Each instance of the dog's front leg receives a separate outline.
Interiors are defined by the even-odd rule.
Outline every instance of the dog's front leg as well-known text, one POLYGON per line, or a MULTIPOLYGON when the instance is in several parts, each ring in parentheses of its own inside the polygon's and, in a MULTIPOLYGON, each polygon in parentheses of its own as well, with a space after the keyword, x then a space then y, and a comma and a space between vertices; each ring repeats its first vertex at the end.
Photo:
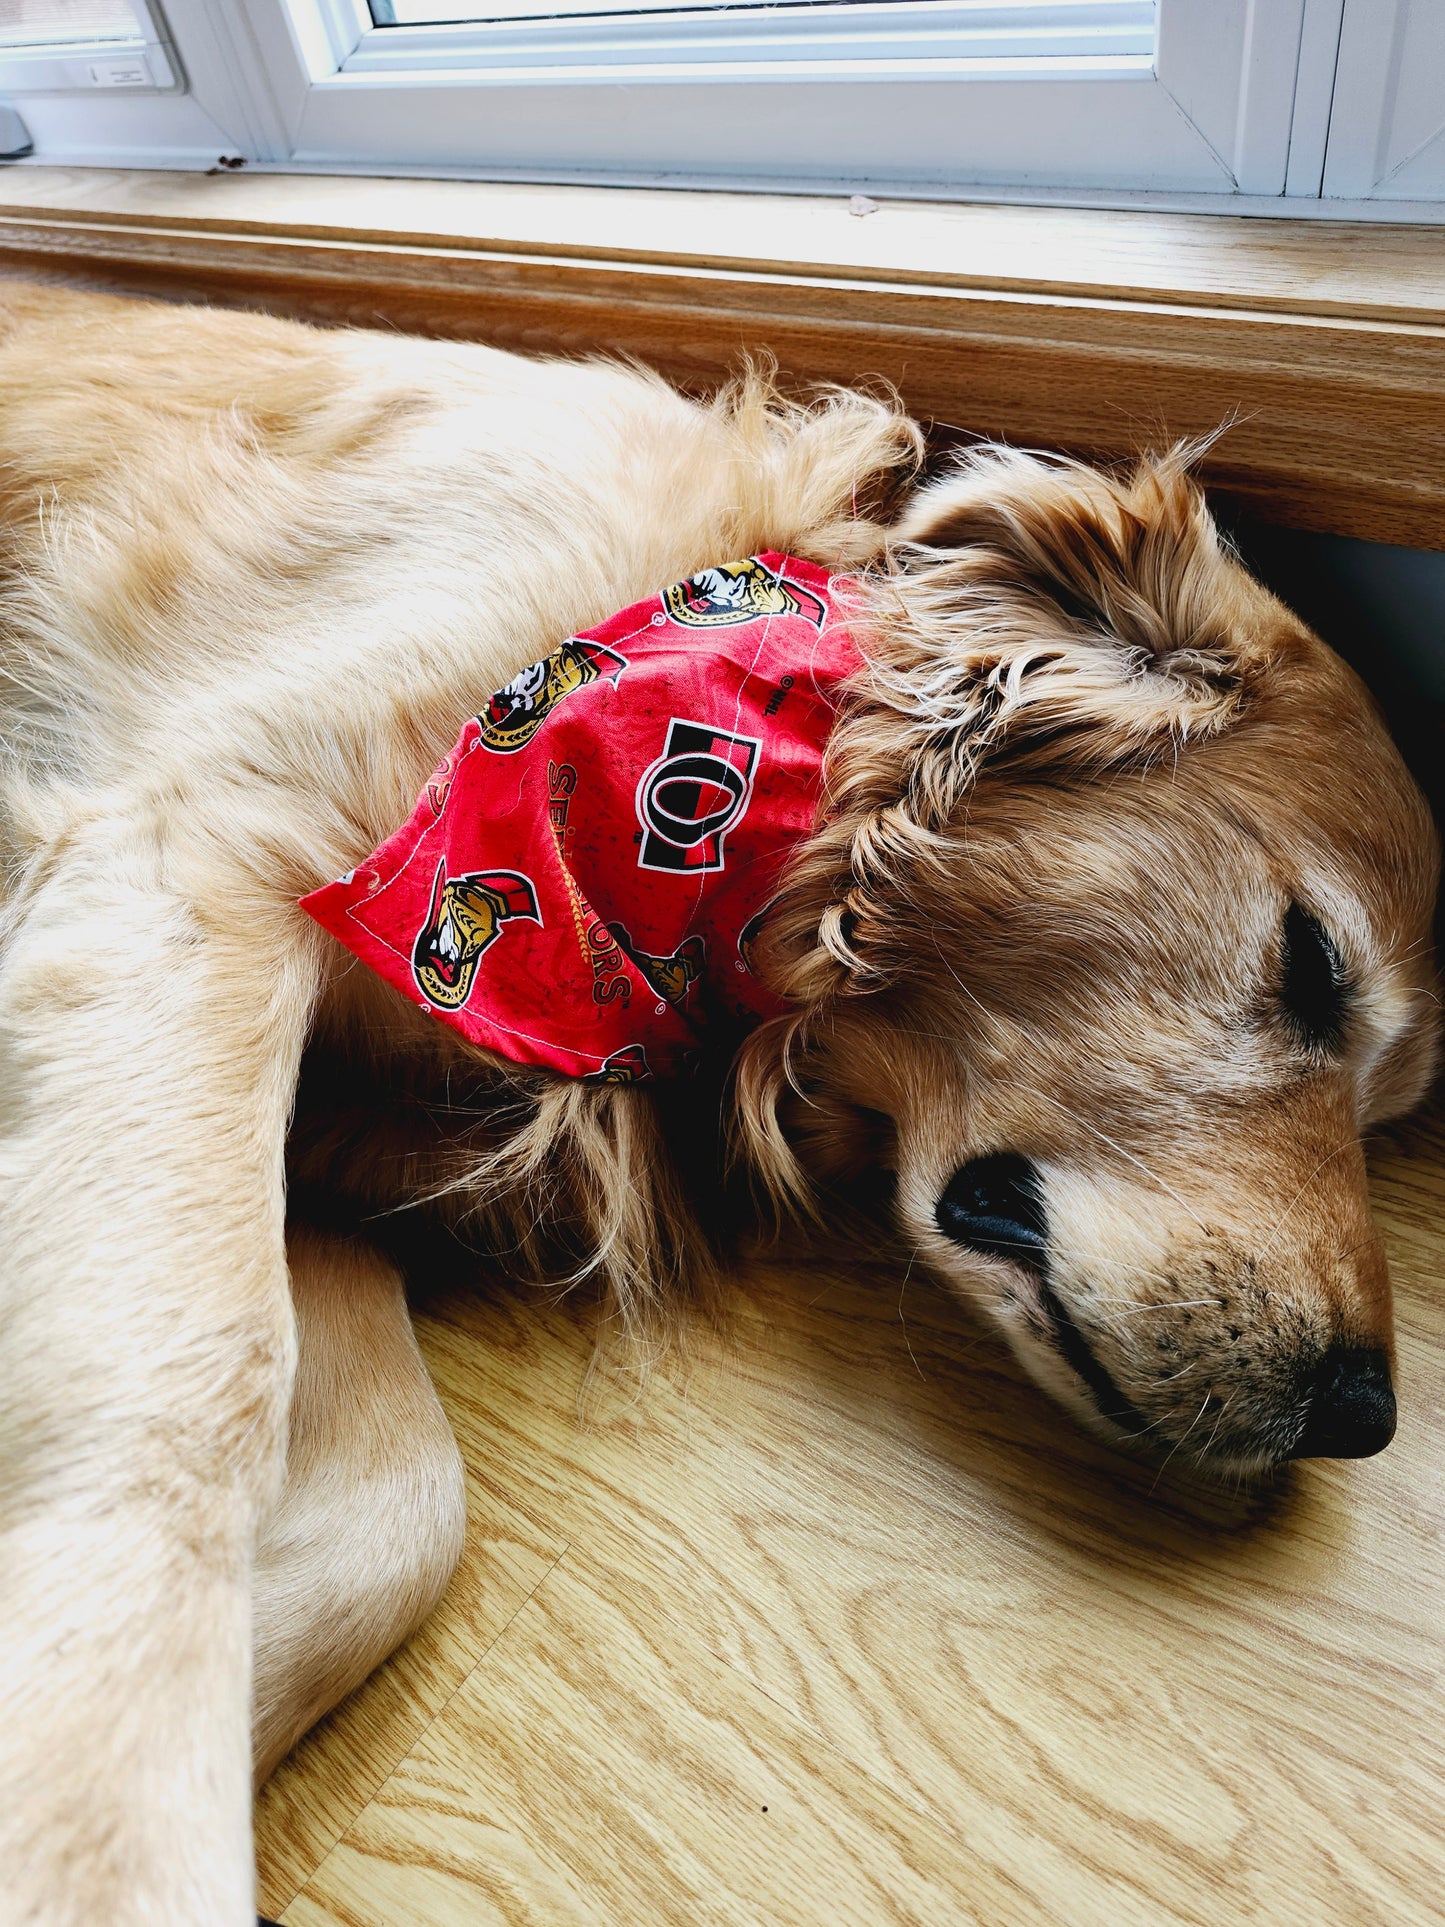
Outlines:
POLYGON ((114 833, 71 849, 30 894, 0 975, 0 1749, 0 1921, 8 1927, 241 1927, 254 1922, 249 1814, 250 1749, 249 1566, 258 1517, 279 1488, 294 1344, 283 1248, 282 1148, 315 974, 299 918, 281 902, 231 900, 222 920, 167 885, 155 839, 114 833))

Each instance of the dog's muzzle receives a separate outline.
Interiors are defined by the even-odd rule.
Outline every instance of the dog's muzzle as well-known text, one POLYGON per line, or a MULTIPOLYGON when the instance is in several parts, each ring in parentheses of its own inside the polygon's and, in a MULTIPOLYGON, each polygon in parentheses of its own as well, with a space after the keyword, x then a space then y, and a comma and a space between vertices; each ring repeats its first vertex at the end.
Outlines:
MULTIPOLYGON (((1155 1430, 1131 1402, 1095 1352, 1050 1281, 1048 1221, 1039 1171, 1028 1159, 1013 1153, 996 1153, 964 1164, 952 1177, 934 1209, 937 1226, 955 1245, 977 1254, 1018 1264, 1034 1278, 1041 1313, 1056 1352, 1087 1388, 1101 1417, 1131 1435, 1155 1430)), ((1391 1442, 1396 1426, 1396 1405, 1387 1353, 1382 1350, 1337 1341, 1310 1371, 1297 1405, 1304 1411, 1293 1447, 1270 1454, 1276 1458, 1364 1458, 1380 1452, 1391 1442)))

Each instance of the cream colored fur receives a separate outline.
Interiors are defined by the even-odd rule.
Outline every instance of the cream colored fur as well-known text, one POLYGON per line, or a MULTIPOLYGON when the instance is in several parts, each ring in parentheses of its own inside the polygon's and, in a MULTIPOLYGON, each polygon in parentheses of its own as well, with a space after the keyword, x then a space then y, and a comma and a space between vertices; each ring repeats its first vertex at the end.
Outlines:
MULTIPOLYGON (((1363 1201, 1359 1123, 1412 1100, 1424 1079, 1432 841, 1417 799, 1353 679, 1225 557, 1177 464, 1123 483, 1019 457, 979 461, 887 526, 915 472, 918 432, 891 408, 855 395, 788 410, 757 384, 703 407, 636 370, 16 289, 0 302, 0 659, 7 749, 0 821, 6 864, 0 1055, 0 1921, 28 1927, 242 1927, 253 1914, 248 1818, 253 1746, 262 1773, 430 1609, 461 1544, 460 1466, 408 1329, 396 1270, 365 1244, 300 1224, 286 1225, 287 1132, 308 1040, 312 1071, 289 1153, 300 1197, 319 1184, 373 1202, 429 1194, 458 1217, 540 1228, 533 1265, 556 1266, 552 1219, 637 1341, 708 1260, 653 1097, 521 1074, 470 1053, 346 959, 295 907, 394 828, 465 714, 559 639, 700 566, 774 546, 864 574, 877 647, 838 737, 833 808, 780 909, 771 967, 794 1009, 749 1044, 739 1084, 737 1155, 781 1199, 811 1209, 813 1184, 873 1159, 897 1170, 901 1221, 963 1293, 983 1299, 1044 1382, 1082 1406, 1020 1277, 942 1247, 929 1213, 950 1169, 982 1148, 1055 1158, 1060 1273, 1088 1315, 1091 1278, 1149 1301, 1165 1268, 1260 1249, 1312 1161, 1336 1162, 1265 1266, 1288 1319, 1252 1306, 1269 1369, 1247 1378, 1255 1430, 1299 1348, 1347 1327, 1388 1343, 1388 1293, 1363 1201), (1302 1068, 1270 1026, 1220 1069, 1269 969, 1281 901, 1308 886, 1346 930, 1364 1013, 1348 1065, 1302 1068), (1308 793, 1322 742, 1354 772, 1344 800, 1308 793), (1237 1194, 1215 1215, 1200 1157, 1214 1130, 1237 1194), (461 1094, 455 1129, 434 1124, 431 1094, 461 1094), (1170 1009, 1170 970, 1199 1008, 1170 1009)), ((1105 1311, 1095 1336, 1130 1387, 1145 1373, 1105 1311)), ((1165 1438, 1189 1418, 1159 1394, 1165 1438)))

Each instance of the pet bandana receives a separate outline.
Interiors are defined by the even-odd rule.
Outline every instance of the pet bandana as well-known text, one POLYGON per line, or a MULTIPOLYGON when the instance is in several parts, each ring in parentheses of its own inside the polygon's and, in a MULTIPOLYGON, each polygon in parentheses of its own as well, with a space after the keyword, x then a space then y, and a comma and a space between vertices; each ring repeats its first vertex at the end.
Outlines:
POLYGON ((750 950, 788 854, 815 827, 823 756, 842 680, 860 665, 825 569, 772 552, 702 572, 566 641, 495 694, 428 780, 408 821, 350 874, 302 899, 302 908, 401 992, 476 1043, 512 1059, 596 1082, 631 1082, 680 1070, 708 1035, 731 1035, 781 1008, 753 973, 750 950))

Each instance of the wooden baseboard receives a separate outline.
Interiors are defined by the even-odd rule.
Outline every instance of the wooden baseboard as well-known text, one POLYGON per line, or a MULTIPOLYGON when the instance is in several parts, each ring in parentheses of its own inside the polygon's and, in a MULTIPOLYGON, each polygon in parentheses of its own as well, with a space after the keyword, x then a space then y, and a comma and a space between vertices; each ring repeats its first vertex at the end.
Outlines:
POLYGON ((125 292, 244 305, 320 322, 394 328, 544 352, 633 354, 692 386, 716 381, 746 353, 769 353, 796 378, 893 383, 916 413, 974 431, 1106 458, 1232 423, 1205 461, 1206 478, 1269 520, 1420 547, 1445 548, 1445 253, 1437 230, 1078 210, 887 203, 858 217, 844 200, 326 177, 190 175, 16 168, 0 184, 0 270, 125 292))

